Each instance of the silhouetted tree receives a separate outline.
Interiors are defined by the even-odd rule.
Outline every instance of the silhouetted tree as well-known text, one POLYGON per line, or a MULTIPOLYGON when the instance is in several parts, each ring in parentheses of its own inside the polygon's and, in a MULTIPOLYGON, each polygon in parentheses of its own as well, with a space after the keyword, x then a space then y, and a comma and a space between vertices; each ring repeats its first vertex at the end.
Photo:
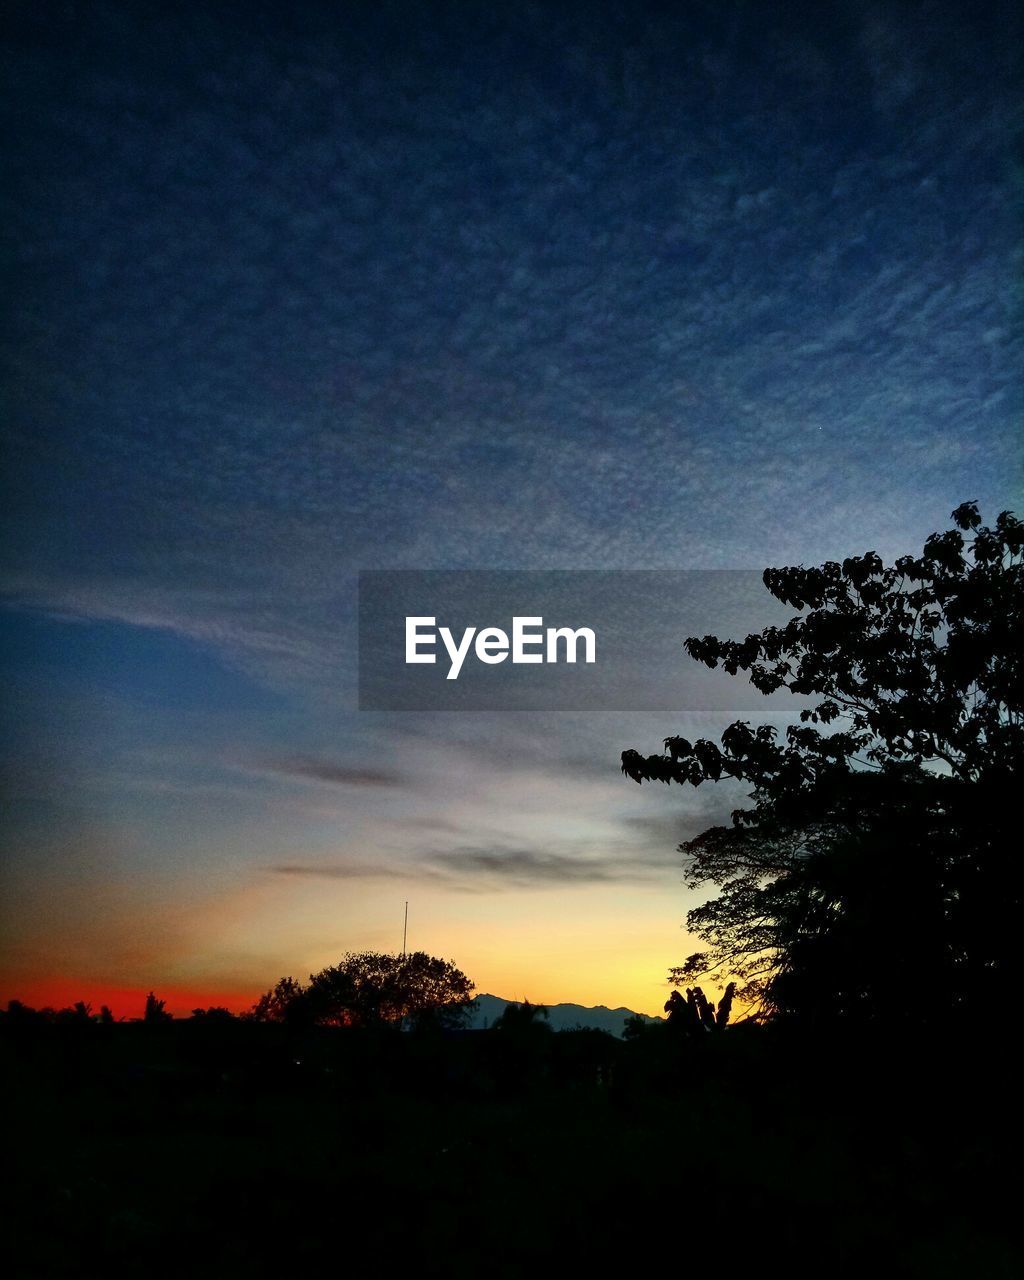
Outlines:
POLYGON ((55 1021, 61 1025, 89 1026, 93 1023, 91 1005, 82 1001, 77 1001, 71 1006, 58 1010, 55 1016, 55 1021))
POLYGON ((234 1016, 226 1007, 216 1006, 212 1006, 205 1008, 196 1008, 191 1011, 191 1021, 201 1021, 207 1023, 216 1023, 223 1024, 235 1021, 234 1016))
POLYGON ((746 980, 746 994, 762 994, 769 1010, 877 1016, 889 1010, 907 1015, 907 1002, 893 1006, 888 993, 894 972, 916 975, 915 1009, 940 1016, 965 1005, 994 1007, 1016 989, 1022 966, 1017 932, 1022 895, 1015 784, 1024 755, 1024 584, 1021 561, 1024 525, 1007 511, 986 529, 972 501, 953 511, 954 528, 928 537, 921 557, 904 556, 887 568, 874 552, 814 568, 767 569, 763 581, 772 594, 804 615, 740 641, 690 638, 685 645, 690 656, 733 674, 743 669, 763 694, 783 688, 813 701, 779 743, 774 726, 736 722, 723 733, 720 744, 667 737, 664 755, 623 752, 622 771, 634 779, 694 785, 731 777, 752 784, 752 806, 734 813, 731 827, 715 827, 683 845, 691 888, 719 887, 720 895, 690 912, 687 925, 709 945, 670 975, 679 985, 705 972, 746 980))
POLYGON ((306 987, 287 977, 255 1003, 251 1016, 257 1020, 285 1022, 310 1021, 322 1025, 361 1027, 437 1026, 450 1027, 459 1025, 468 1013, 473 983, 451 962, 418 952, 403 956, 372 952, 349 953, 337 964, 312 975, 306 987))
MULTIPOLYGON (((3 1016, 4 1023, 7 1028, 14 1031, 25 1031, 36 1027, 46 1020, 44 1011, 38 1011, 17 999, 11 999, 3 1016)), ((48 1011, 52 1014, 52 1010, 48 1011)))
POLYGON ((652 1025, 657 1026, 657 1023, 652 1024, 640 1014, 632 1014, 624 1020, 623 1029, 621 1033, 622 1039, 628 1041, 633 1041, 638 1039, 646 1033, 652 1025))
POLYGON ((363 1026, 418 1024, 426 1020, 444 1025, 459 1025, 468 1012, 473 983, 452 963, 420 952, 399 956, 370 952, 347 954, 340 963, 311 976, 308 993, 316 1021, 329 1024, 363 1026))
POLYGON ((521 1003, 510 1002, 495 1021, 492 1030, 507 1035, 528 1035, 538 1033, 545 1034, 551 1031, 549 1023, 549 1011, 545 1005, 531 1004, 527 999, 521 1003))
POLYGON ((156 998, 152 990, 147 996, 144 1012, 144 1022, 148 1024, 160 1024, 171 1020, 171 1015, 165 1011, 165 1001, 156 998))
POLYGON ((313 1021, 305 987, 291 976, 280 978, 274 988, 264 994, 256 1001, 248 1017, 253 1020, 263 1022, 283 1023, 294 1026, 306 1025, 313 1021))
POLYGON ((707 999, 701 987, 687 988, 685 1000, 678 991, 673 991, 664 1007, 670 1027, 694 1035, 723 1030, 729 1022, 736 985, 733 981, 726 986, 716 1010, 715 1003, 707 999))

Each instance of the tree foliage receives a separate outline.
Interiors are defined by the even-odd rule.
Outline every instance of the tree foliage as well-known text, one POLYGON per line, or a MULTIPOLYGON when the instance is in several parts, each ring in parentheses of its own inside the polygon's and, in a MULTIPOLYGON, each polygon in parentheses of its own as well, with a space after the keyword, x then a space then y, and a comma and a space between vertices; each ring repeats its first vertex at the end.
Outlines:
POLYGON ((736 982, 730 982, 726 986, 717 1007, 714 1002, 708 999, 700 986, 686 989, 685 1000, 678 991, 673 991, 664 1007, 670 1026, 692 1036, 724 1030, 730 1019, 736 988, 736 982))
POLYGON ((736 722, 716 742, 668 737, 663 754, 622 753, 622 771, 635 780, 695 785, 731 777, 751 785, 751 806, 734 812, 731 827, 715 827, 683 845, 691 888, 718 887, 719 895, 688 913, 688 927, 709 945, 670 975, 680 985, 704 972, 740 978, 772 1010, 881 1014, 909 1001, 891 999, 893 974, 914 976, 914 1007, 939 1014, 968 1002, 993 1004, 1013 991, 1022 964, 1015 935, 1022 894, 1014 787, 1024 753, 1024 582, 1021 559, 1024 525, 1007 511, 986 528, 973 501, 953 511, 954 528, 929 536, 920 557, 905 556, 886 567, 874 552, 813 568, 767 569, 763 581, 770 592, 799 613, 787 624, 735 641, 708 636, 686 640, 689 656, 735 675, 742 670, 763 694, 784 688, 810 701, 780 741, 775 727, 736 722))
POLYGON ((533 1004, 527 999, 521 1003, 509 1002, 493 1025, 493 1030, 503 1036, 520 1037, 529 1037, 537 1034, 544 1035, 550 1032, 549 1011, 547 1007, 541 1004, 533 1004))
POLYGON ((290 975, 279 979, 274 987, 259 997, 248 1016, 256 1021, 300 1025, 311 1022, 305 986, 290 975))
POLYGON ((160 1024, 170 1020, 172 1015, 165 1010, 165 1001, 156 997, 151 990, 146 999, 143 1018, 144 1022, 151 1025, 160 1024))
POLYGON ((310 976, 307 986, 289 977, 283 978, 253 1006, 252 1017, 261 1021, 352 1027, 397 1027, 405 1025, 451 1027, 459 1025, 467 1014, 474 985, 453 963, 419 952, 398 956, 373 952, 347 953, 339 963, 310 976))

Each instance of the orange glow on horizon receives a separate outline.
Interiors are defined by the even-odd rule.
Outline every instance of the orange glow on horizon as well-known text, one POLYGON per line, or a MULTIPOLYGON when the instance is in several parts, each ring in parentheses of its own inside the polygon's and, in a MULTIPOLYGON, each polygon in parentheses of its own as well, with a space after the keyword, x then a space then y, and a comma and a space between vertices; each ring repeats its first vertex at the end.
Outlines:
MULTIPOLYGON (((91 1006, 92 1014, 98 1015, 103 1004, 109 1007, 115 1018, 129 1020, 143 1016, 149 986, 123 986, 100 981, 75 979, 71 977, 52 977, 5 983, 0 988, 0 1008, 5 1009, 12 998, 34 1009, 52 1008, 56 1010, 70 1007, 80 1000, 91 1006)), ((177 1018, 189 1017, 195 1008, 224 1007, 234 1014, 247 1013, 259 997, 272 983, 260 988, 227 990, 156 983, 152 988, 156 997, 164 1001, 166 1011, 177 1018)), ((594 1005, 609 1005, 609 1000, 599 992, 585 991, 580 994, 557 991, 545 998, 539 982, 531 985, 511 980, 506 984, 514 994, 501 992, 502 982, 476 987, 472 995, 487 993, 514 1000, 528 999, 541 1004, 575 1003, 587 1007, 594 1005)), ((661 1014, 660 1001, 655 1008, 634 1011, 661 1014)))
MULTIPOLYGON (((4 984, 1 1007, 6 1008, 9 999, 16 999, 33 1008, 66 1008, 80 1000, 92 1006, 92 1014, 98 1014, 102 1005, 108 1006, 116 1019, 142 1018, 150 987, 119 986, 108 983, 61 976, 4 984)), ((156 997, 165 1001, 166 1011, 176 1017, 188 1017, 194 1008, 223 1007, 236 1014, 249 1011, 261 992, 256 990, 218 990, 202 987, 188 987, 159 984, 152 989, 156 997)))

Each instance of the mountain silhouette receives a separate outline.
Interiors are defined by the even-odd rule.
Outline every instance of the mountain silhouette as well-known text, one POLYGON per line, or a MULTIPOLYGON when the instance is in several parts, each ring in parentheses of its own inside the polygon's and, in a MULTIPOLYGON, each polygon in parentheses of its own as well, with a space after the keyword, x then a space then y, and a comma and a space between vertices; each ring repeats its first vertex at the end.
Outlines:
MULTIPOLYGON (((627 1019, 636 1016, 633 1011, 624 1007, 610 1009, 603 1005, 588 1007, 573 1003, 563 1003, 547 1006, 549 1024, 554 1031, 569 1030, 581 1027, 601 1030, 620 1037, 627 1019)), ((481 994, 473 1000, 469 1017, 465 1025, 470 1029, 479 1030, 492 1026, 509 1004, 520 1005, 522 1001, 512 1001, 490 994, 481 994)), ((664 1022, 663 1018, 640 1014, 644 1021, 651 1023, 664 1022)))

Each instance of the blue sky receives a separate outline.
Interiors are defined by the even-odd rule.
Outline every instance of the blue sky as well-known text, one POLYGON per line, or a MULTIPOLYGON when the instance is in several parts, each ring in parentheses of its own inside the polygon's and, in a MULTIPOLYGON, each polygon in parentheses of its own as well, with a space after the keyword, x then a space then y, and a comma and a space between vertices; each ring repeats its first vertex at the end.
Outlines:
POLYGON ((656 1009, 666 968, 686 950, 676 843, 734 803, 723 795, 643 792, 618 778, 618 751, 692 728, 685 707, 661 719, 375 715, 354 711, 354 577, 360 568, 755 568, 877 550, 886 557, 915 549, 966 498, 989 514, 1020 503, 1020 180, 1009 153, 1019 118, 1012 58, 1021 23, 1010 4, 709 5, 206 5, 189 8, 101 3, 58 10, 15 4, 5 40, 8 253, 3 570, 8 760, 5 880, 8 995, 42 969, 88 981, 195 982, 248 991, 353 946, 387 945, 406 896, 419 903, 420 943, 460 961, 482 984, 547 1000, 591 997, 656 1009))

